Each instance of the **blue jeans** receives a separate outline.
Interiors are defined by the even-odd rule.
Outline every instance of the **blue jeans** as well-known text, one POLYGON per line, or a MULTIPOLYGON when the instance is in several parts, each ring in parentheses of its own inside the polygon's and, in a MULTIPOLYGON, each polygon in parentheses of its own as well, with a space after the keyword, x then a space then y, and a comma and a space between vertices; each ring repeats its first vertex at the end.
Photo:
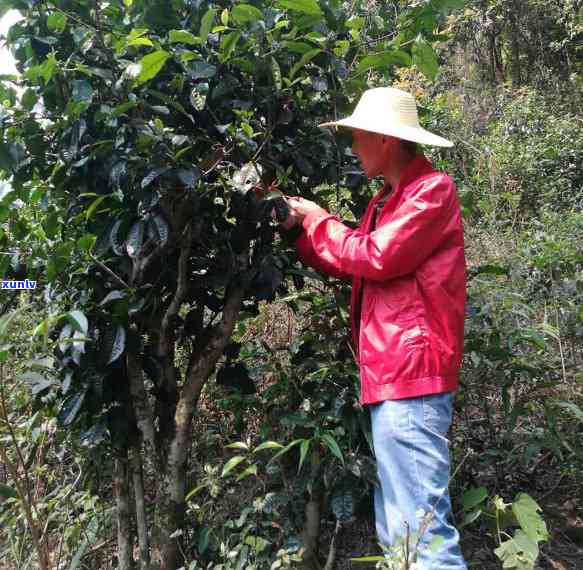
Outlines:
MULTIPOLYGON (((459 532, 448 519, 451 513, 451 504, 448 489, 450 469, 448 430, 451 423, 454 392, 438 394, 397 400, 388 400, 369 405, 371 416, 373 443, 381 486, 376 486, 374 495, 376 528, 379 542, 388 547, 397 546, 403 553, 403 544, 399 545, 399 536, 405 542, 408 522, 410 533, 422 534, 417 551, 417 569, 422 570, 468 570, 459 547, 459 532)), ((409 535, 409 551, 414 550, 417 539, 409 535)))

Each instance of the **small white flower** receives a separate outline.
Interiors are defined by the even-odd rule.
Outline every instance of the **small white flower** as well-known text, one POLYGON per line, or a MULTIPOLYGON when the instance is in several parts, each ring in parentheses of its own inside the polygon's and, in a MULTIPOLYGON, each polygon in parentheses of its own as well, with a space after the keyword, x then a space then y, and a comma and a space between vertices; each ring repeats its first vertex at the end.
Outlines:
POLYGON ((128 78, 133 79, 137 78, 140 75, 141 71, 141 64, 139 63, 135 63, 128 65, 125 69, 125 74, 128 78))

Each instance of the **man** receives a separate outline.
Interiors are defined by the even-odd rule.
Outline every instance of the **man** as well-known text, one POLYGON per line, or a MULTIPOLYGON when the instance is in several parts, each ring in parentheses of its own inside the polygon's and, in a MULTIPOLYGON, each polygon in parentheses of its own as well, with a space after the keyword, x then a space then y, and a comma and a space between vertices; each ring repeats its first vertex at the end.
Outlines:
MULTIPOLYGON (((419 124, 414 96, 395 88, 376 88, 365 91, 351 116, 319 126, 344 126, 352 129, 353 148, 368 179, 382 175, 386 183, 370 203, 358 229, 353 230, 315 203, 301 198, 288 198, 290 214, 283 227, 295 235, 292 239, 302 261, 329 275, 352 280, 351 317, 354 344, 357 350, 361 381, 360 402, 370 408, 373 440, 380 482, 374 493, 376 528, 380 543, 394 547, 411 532, 421 534, 416 567, 423 570, 461 570, 467 568, 459 548, 459 534, 448 518, 452 511, 448 489, 450 466, 448 432, 463 350, 465 291, 465 264, 461 214, 454 183, 448 175, 435 170, 423 154, 417 152, 416 143, 452 147, 451 142, 423 129, 419 124)), ((417 541, 409 539, 411 550, 417 541)))

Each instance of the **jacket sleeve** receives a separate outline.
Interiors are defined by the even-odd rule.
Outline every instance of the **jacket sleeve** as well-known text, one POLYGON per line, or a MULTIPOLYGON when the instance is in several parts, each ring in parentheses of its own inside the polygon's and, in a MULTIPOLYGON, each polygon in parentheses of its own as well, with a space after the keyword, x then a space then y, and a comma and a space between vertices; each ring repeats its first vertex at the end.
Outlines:
POLYGON ((431 253, 443 238, 443 233, 454 212, 452 207, 455 203, 455 188, 452 180, 444 173, 422 181, 410 191, 388 222, 384 223, 374 231, 367 234, 360 231, 350 229, 324 210, 315 211, 304 218, 305 238, 310 245, 315 258, 338 271, 354 276, 379 281, 387 280, 413 272, 431 253))
POLYGON ((304 230, 295 241, 293 244, 296 249, 298 256, 304 265, 310 266, 321 273, 346 281, 351 281, 351 275, 342 271, 335 266, 315 254, 313 247, 304 230))

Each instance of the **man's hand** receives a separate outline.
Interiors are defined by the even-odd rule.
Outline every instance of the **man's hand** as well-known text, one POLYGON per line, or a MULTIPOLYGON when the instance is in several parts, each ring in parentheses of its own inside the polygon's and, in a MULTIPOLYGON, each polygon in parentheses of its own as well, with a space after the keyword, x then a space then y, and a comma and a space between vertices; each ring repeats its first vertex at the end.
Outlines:
POLYGON ((290 210, 290 217, 294 217, 300 224, 306 216, 311 213, 317 211, 323 211, 323 209, 315 203, 300 197, 286 197, 286 202, 290 210))

